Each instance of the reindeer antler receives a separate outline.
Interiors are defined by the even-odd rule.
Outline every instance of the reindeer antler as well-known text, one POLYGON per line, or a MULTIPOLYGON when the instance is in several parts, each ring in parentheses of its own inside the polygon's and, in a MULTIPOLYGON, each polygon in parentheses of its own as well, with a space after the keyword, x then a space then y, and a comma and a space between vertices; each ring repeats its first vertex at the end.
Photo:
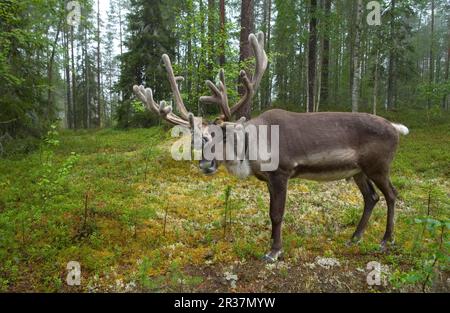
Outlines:
POLYGON ((219 75, 220 81, 217 87, 213 82, 208 80, 205 84, 211 89, 213 96, 203 96, 199 98, 201 102, 218 104, 219 105, 224 116, 224 121, 228 121, 231 120, 232 115, 238 111, 240 107, 252 99, 258 88, 268 64, 268 59, 264 49, 264 34, 260 32, 255 36, 254 34, 250 34, 249 41, 255 56, 255 71, 251 79, 250 79, 245 70, 240 70, 240 78, 245 88, 245 92, 242 98, 230 109, 228 102, 228 98, 223 69, 220 70, 219 75))
MULTIPOLYGON (((223 114, 221 118, 224 121, 230 121, 234 113, 243 105, 252 99, 258 88, 268 64, 267 56, 264 50, 264 34, 260 31, 256 36, 250 33, 249 42, 255 56, 255 71, 250 80, 245 70, 240 70, 240 79, 245 89, 243 97, 230 109, 228 101, 227 87, 226 87, 224 70, 220 69, 219 76, 220 80, 217 87, 213 82, 208 80, 206 83, 212 92, 212 96, 204 96, 199 98, 201 102, 213 103, 219 105, 223 114)), ((178 82, 182 81, 184 77, 175 76, 169 56, 165 54, 161 57, 165 65, 174 99, 179 112, 180 116, 173 113, 172 106, 163 101, 158 105, 153 98, 153 94, 152 89, 134 85, 133 90, 137 97, 145 104, 148 109, 174 125, 181 125, 189 127, 193 127, 195 120, 193 115, 189 113, 184 104, 178 86, 178 82)))
POLYGON ((189 113, 186 108, 183 102, 178 86, 178 82, 184 80, 184 78, 180 76, 175 77, 170 59, 168 55, 167 54, 163 54, 162 58, 166 68, 168 75, 168 76, 172 91, 174 95, 175 101, 178 109, 183 119, 188 120, 189 116, 189 113))
POLYGON ((152 89, 136 85, 132 87, 135 94, 146 106, 149 110, 157 114, 167 121, 175 125, 180 125, 190 127, 191 113, 188 112, 183 102, 178 86, 178 82, 183 80, 183 77, 174 75, 172 65, 168 55, 164 54, 162 58, 165 65, 171 87, 178 110, 181 116, 180 117, 173 113, 173 109, 171 105, 167 105, 166 101, 161 101, 159 105, 158 105, 153 98, 153 94, 152 89))
POLYGON ((231 120, 231 114, 228 102, 228 96, 226 87, 224 70, 220 69, 219 73, 219 77, 220 81, 217 87, 210 79, 206 81, 207 86, 211 89, 213 96, 203 96, 199 98, 201 102, 218 104, 219 105, 224 116, 226 120, 231 120))
POLYGON ((155 102, 153 98, 153 93, 151 89, 140 86, 134 85, 133 90, 136 95, 146 106, 149 110, 157 114, 167 121, 175 125, 180 125, 188 127, 190 126, 190 122, 179 117, 172 112, 172 105, 167 105, 165 101, 161 101, 160 106, 155 102))

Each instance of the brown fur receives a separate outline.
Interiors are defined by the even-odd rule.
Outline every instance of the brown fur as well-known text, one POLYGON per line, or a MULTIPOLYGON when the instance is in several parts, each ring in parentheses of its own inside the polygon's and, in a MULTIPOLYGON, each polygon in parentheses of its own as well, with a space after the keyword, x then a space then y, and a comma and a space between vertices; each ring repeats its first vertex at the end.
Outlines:
POLYGON ((388 121, 380 117, 364 113, 295 113, 277 109, 266 112, 246 123, 256 125, 279 125, 280 134, 279 141, 280 161, 279 168, 272 172, 261 172, 259 161, 249 161, 253 174, 259 179, 267 182, 270 194, 270 216, 272 223, 272 234, 273 242, 271 252, 266 256, 270 259, 276 259, 280 252, 282 246, 281 235, 281 226, 284 213, 288 179, 299 177, 326 177, 330 173, 337 173, 330 176, 334 179, 348 178, 344 175, 351 173, 364 198, 364 212, 352 239, 359 240, 365 230, 372 210, 379 198, 374 189, 372 182, 378 187, 385 197, 388 205, 388 216, 386 230, 382 243, 383 248, 392 238, 394 218, 394 208, 396 193, 389 179, 390 165, 394 157, 399 140, 399 134, 396 128, 388 121))

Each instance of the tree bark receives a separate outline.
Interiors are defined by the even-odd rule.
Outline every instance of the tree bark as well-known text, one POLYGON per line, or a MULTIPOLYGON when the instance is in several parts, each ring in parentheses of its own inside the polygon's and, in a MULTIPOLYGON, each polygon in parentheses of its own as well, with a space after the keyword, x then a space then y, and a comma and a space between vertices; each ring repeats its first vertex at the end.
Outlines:
POLYGON ((226 17, 225 0, 220 0, 220 20, 221 38, 222 36, 220 50, 219 63, 222 68, 225 64, 226 60, 225 55, 225 40, 224 40, 226 32, 225 26, 226 22, 226 17))
MULTIPOLYGON (((249 36, 253 28, 253 0, 242 0, 241 5, 241 20, 240 43, 240 58, 239 60, 241 64, 246 61, 252 56, 251 49, 250 45, 248 41, 249 36)), ((252 99, 249 99, 236 113, 236 119, 243 117, 250 119, 251 117, 251 109, 252 99)), ((242 98, 246 90, 241 86, 239 88, 239 94, 242 98)))
MULTIPOLYGON (((263 7, 263 16, 262 27, 265 37, 264 45, 267 55, 271 54, 270 53, 270 40, 271 32, 270 28, 271 14, 271 0, 264 0, 263 7)), ((270 106, 270 94, 271 92, 270 87, 271 81, 270 72, 269 67, 270 69, 270 62, 268 62, 268 69, 263 78, 260 89, 260 95, 259 108, 260 112, 263 108, 270 106)))
POLYGON ((215 0, 208 0, 208 55, 208 69, 211 74, 213 71, 213 67, 216 62, 215 41, 215 13, 216 15, 215 6, 216 8, 215 0))
MULTIPOLYGON (((450 56, 450 16, 448 16, 448 33, 447 37, 448 42, 447 43, 447 53, 445 69, 445 81, 448 82, 449 82, 449 76, 450 56)), ((445 95, 443 99, 443 108, 448 110, 448 105, 447 98, 448 100, 448 95, 445 95)), ((450 9, 450 5, 446 6, 450 9)))
MULTIPOLYGON (((119 33, 120 51, 120 72, 122 71, 122 67, 123 47, 123 39, 122 20, 122 4, 120 0, 118 3, 118 9, 119 27, 119 33)), ((122 95, 122 91, 120 91, 119 94, 119 99, 121 102, 123 97, 122 95)))
POLYGON ((348 25, 349 27, 348 33, 349 33, 348 39, 348 43, 349 59, 349 94, 351 99, 353 88, 354 64, 353 59, 354 61, 355 34, 356 16, 356 12, 357 2, 353 1, 347 2, 350 6, 349 10, 350 12, 350 16, 348 25))
POLYGON ((435 15, 435 1, 433 0, 431 2, 431 37, 430 54, 429 73, 429 82, 431 85, 434 81, 434 43, 435 15))
POLYGON ((316 90, 315 88, 316 99, 315 103, 314 112, 318 112, 320 104, 321 98, 321 84, 322 74, 321 76, 322 70, 322 63, 321 63, 323 52, 323 41, 319 40, 318 45, 318 52, 316 62, 316 90))
MULTIPOLYGON (((429 61, 429 81, 430 87, 434 82, 434 70, 435 72, 434 63, 434 43, 435 13, 435 1, 433 0, 431 2, 431 40, 430 49, 429 56, 430 54, 429 61)), ((428 97, 427 101, 427 105, 429 109, 431 106, 431 101, 428 97)))
POLYGON ((76 89, 76 77, 75 66, 74 45, 74 28, 75 27, 71 26, 71 61, 72 87, 71 89, 72 93, 71 98, 72 102, 71 104, 72 120, 72 124, 73 128, 77 129, 78 125, 77 120, 76 89))
POLYGON ((64 58, 65 68, 66 90, 66 125, 69 129, 73 128, 72 105, 72 98, 71 100, 72 93, 71 88, 70 67, 69 44, 69 33, 67 29, 65 30, 63 41, 64 39, 64 58))
POLYGON ((97 122, 97 126, 100 127, 102 126, 102 113, 101 92, 101 57, 100 53, 101 47, 100 49, 101 44, 100 35, 100 3, 99 5, 100 0, 97 0, 97 103, 97 118, 98 118, 97 122))
POLYGON ((307 112, 313 112, 315 105, 315 98, 316 68, 316 61, 317 39, 317 20, 316 16, 317 8, 317 0, 310 0, 310 13, 309 34, 308 57, 308 99, 307 112))
POLYGON ((46 116, 48 119, 53 108, 53 98, 52 94, 53 76, 53 68, 55 56, 56 49, 58 42, 61 29, 62 25, 63 18, 62 17, 59 21, 57 28, 57 33, 56 33, 54 41, 52 45, 52 49, 50 58, 48 64, 47 74, 48 78, 48 84, 47 105, 47 113, 46 111, 47 116, 46 116))
POLYGON ((377 49, 375 61, 374 81, 373 94, 373 114, 376 115, 377 113, 377 102, 378 84, 378 78, 379 56, 379 50, 377 49))
POLYGON ((325 0, 325 4, 324 8, 325 14, 325 24, 326 24, 324 37, 323 42, 323 46, 321 66, 321 76, 322 74, 321 81, 321 100, 324 104, 328 104, 329 88, 329 70, 330 48, 330 18, 331 4, 331 0, 325 0))
POLYGON ((123 52, 123 33, 122 26, 122 4, 120 0, 118 3, 118 9, 119 27, 119 33, 120 51, 120 55, 122 58, 123 52))
POLYGON ((355 39, 353 59, 353 66, 354 74, 353 72, 352 95, 352 112, 358 112, 359 102, 359 96, 360 96, 359 92, 361 77, 360 51, 360 33, 361 25, 360 25, 362 5, 362 0, 358 0, 357 5, 356 12, 355 35, 355 39))
MULTIPOLYGON (((272 9, 272 0, 268 0, 268 17, 267 24, 266 49, 267 55, 270 55, 271 51, 271 29, 272 9)), ((267 78, 268 84, 268 100, 265 104, 266 107, 271 106, 272 100, 271 102, 272 90, 272 78, 270 70, 270 59, 268 62, 267 78)))
POLYGON ((85 106, 86 114, 86 121, 85 119, 86 128, 90 128, 91 127, 90 122, 91 122, 90 109, 91 111, 90 104, 90 86, 89 77, 90 79, 89 70, 89 64, 88 49, 87 28, 85 28, 84 31, 85 51, 85 75, 86 95, 86 102, 85 106))
POLYGON ((396 54, 394 44, 395 46, 394 30, 395 16, 396 0, 391 0, 391 14, 390 29, 391 45, 389 55, 388 75, 387 98, 387 109, 391 109, 395 106, 394 102, 395 94, 395 79, 396 81, 395 72, 395 63, 396 54))

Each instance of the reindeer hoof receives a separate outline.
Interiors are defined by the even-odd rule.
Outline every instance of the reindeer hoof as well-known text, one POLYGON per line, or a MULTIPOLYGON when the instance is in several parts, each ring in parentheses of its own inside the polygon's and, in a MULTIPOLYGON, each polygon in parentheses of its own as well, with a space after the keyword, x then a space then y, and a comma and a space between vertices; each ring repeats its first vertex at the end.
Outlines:
POLYGON ((392 247, 394 244, 394 240, 382 240, 382 242, 380 244, 380 252, 384 253, 388 252, 390 247, 392 247))
POLYGON ((282 250, 281 250, 273 252, 274 251, 272 251, 268 253, 263 257, 263 261, 267 262, 268 263, 274 263, 280 259, 282 258, 282 254, 283 254, 282 250))
POLYGON ((350 239, 345 243, 346 248, 347 247, 351 247, 355 245, 357 245, 361 242, 361 238, 355 237, 350 239))

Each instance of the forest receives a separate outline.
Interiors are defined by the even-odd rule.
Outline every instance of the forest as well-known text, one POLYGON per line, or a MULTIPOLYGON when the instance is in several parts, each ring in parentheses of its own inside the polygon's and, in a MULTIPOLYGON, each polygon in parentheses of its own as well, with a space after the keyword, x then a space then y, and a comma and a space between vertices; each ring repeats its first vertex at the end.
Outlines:
POLYGON ((0 5, 0 292, 191 292, 449 292, 450 132, 450 2, 446 0, 111 0, 1 0, 0 5), (221 168, 214 177, 203 176, 192 162, 172 160, 170 153, 172 139, 169 124, 145 108, 133 92, 133 85, 151 87, 155 98, 172 102, 172 92, 161 55, 169 55, 176 75, 180 75, 179 92, 188 112, 212 121, 220 114, 220 108, 198 100, 210 92, 205 81, 220 82, 220 69, 225 73, 229 102, 237 102, 246 93, 239 72, 257 67, 248 36, 260 32, 264 35, 262 44, 269 62, 255 95, 236 111, 236 117, 249 119, 274 108, 297 112, 366 112, 408 126, 411 134, 401 138, 398 152, 392 166, 392 181, 398 191, 395 245, 388 254, 380 252, 377 245, 386 219, 385 201, 380 200, 363 241, 354 247, 344 245, 361 216, 363 200, 356 187, 343 180, 325 184, 304 180, 290 181, 283 230, 285 258, 270 265, 261 260, 270 238, 269 197, 265 184, 255 179, 238 180, 221 168), (81 263, 81 284, 70 285, 66 279, 71 260, 81 263), (370 262, 380 264, 381 283, 369 284, 370 262))

